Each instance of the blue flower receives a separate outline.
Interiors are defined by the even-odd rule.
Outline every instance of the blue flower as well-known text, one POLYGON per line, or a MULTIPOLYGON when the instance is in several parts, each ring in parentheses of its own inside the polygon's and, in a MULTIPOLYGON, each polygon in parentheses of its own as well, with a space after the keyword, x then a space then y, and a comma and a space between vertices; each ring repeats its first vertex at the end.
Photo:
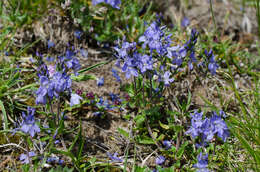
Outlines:
POLYGON ((182 19, 181 26, 185 28, 186 27, 190 24, 190 20, 186 17, 185 17, 182 19))
POLYGON ((210 121, 212 124, 213 126, 214 124, 214 133, 216 133, 218 137, 219 137, 225 142, 227 138, 228 136, 229 138, 229 131, 227 126, 224 120, 222 119, 221 118, 221 117, 215 114, 211 117, 210 121))
POLYGON ((29 164, 29 163, 31 159, 31 157, 36 156, 35 152, 31 151, 27 154, 21 154, 19 158, 23 165, 24 164, 29 164))
POLYGON ((171 148, 172 146, 171 142, 167 140, 164 140, 163 143, 164 147, 165 145, 166 150, 171 148))
POLYGON ((215 57, 212 50, 209 51, 209 53, 206 49, 205 52, 205 54, 208 60, 208 70, 212 73, 210 74, 214 75, 216 74, 216 70, 220 67, 219 66, 215 60, 215 57))
POLYGON ((52 47, 54 47, 55 44, 53 44, 55 43, 49 40, 48 41, 48 49, 52 47))
POLYGON ((142 43, 143 43, 141 47, 145 49, 147 45, 152 53, 153 50, 155 50, 159 55, 163 55, 167 52, 167 48, 170 46, 171 42, 170 36, 165 36, 164 30, 163 32, 164 27, 159 27, 160 22, 159 21, 155 21, 150 24, 150 25, 145 31, 143 35, 140 37, 139 38, 139 42, 142 43))
POLYGON ((80 54, 85 58, 87 59, 88 57, 88 51, 84 49, 81 48, 80 50, 80 54))
POLYGON ((121 48, 118 47, 114 47, 115 51, 118 53, 118 57, 120 58, 124 58, 122 59, 126 58, 131 51, 135 51, 136 47, 136 43, 134 42, 131 43, 124 41, 121 46, 121 48))
POLYGON ((20 128, 17 129, 19 130, 25 133, 25 134, 29 134, 32 137, 34 137, 35 134, 40 132, 40 128, 39 127, 35 122, 34 116, 35 110, 34 108, 28 107, 27 110, 27 117, 23 111, 22 114, 23 120, 21 124, 20 123, 20 128))
POLYGON ((148 70, 153 70, 153 65, 154 63, 152 57, 147 55, 140 55, 138 60, 141 62, 139 63, 138 68, 140 69, 141 73, 144 73, 148 70))
POLYGON ((71 89, 71 81, 70 76, 69 76, 64 73, 56 72, 52 77, 51 79, 47 79, 49 78, 45 76, 40 76, 40 86, 36 92, 36 104, 46 104, 47 102, 47 100, 52 100, 54 96, 57 98, 58 98, 60 94, 66 91, 70 91, 71 89))
POLYGON ((70 106, 72 106, 80 104, 80 100, 82 100, 82 96, 81 98, 78 94, 73 94, 72 92, 70 100, 70 106))
POLYGON ((77 73, 78 71, 81 67, 81 66, 78 59, 76 58, 72 58, 72 59, 66 62, 66 64, 68 68, 69 69, 73 69, 74 70, 74 74, 77 75, 79 74, 77 73))
MULTIPOLYGON (((219 113, 219 115, 223 117, 224 118, 226 118, 226 115, 224 111, 222 110, 220 110, 219 113)), ((213 111, 213 113, 214 113, 214 112, 213 111)))
POLYGON ((122 0, 105 0, 106 3, 111 5, 113 8, 120 9, 121 1, 122 0))
POLYGON ((182 65, 183 59, 187 54, 187 51, 185 47, 183 45, 182 47, 178 45, 176 46, 170 47, 166 50, 168 51, 167 56, 168 58, 172 59, 172 57, 176 57, 172 60, 172 63, 178 66, 178 67, 182 65))
POLYGON ((74 32, 74 36, 78 39, 80 39, 83 33, 81 32, 83 31, 77 30, 74 32))
POLYGON ((202 140, 203 141, 199 144, 198 145, 199 147, 207 145, 207 142, 211 141, 214 137, 216 135, 222 139, 225 142, 227 138, 229 135, 229 131, 227 126, 225 122, 221 119, 222 118, 215 113, 217 112, 213 112, 213 116, 211 118, 207 118, 203 119, 203 112, 199 113, 196 111, 195 110, 194 115, 191 115, 192 119, 191 120, 191 127, 187 130, 185 134, 191 135, 191 136, 194 140, 197 136, 201 136, 202 140))
POLYGON ((97 79, 97 86, 99 87, 104 85, 104 77, 100 77, 102 78, 97 79))
POLYGON ((170 78, 171 73, 168 71, 166 71, 163 76, 164 85, 167 86, 169 86, 172 81, 173 83, 174 79, 172 78, 170 78))
POLYGON ((117 82, 121 82, 121 79, 117 72, 117 69, 116 71, 113 67, 112 69, 112 73, 113 77, 115 77, 117 82))
POLYGON ((100 3, 105 3, 111 5, 113 8, 120 9, 121 1, 119 0, 92 0, 92 3, 94 6, 100 3))
POLYGON ((156 164, 158 165, 162 165, 165 161, 165 157, 161 155, 157 157, 156 160, 156 164))
POLYGON ((198 161, 193 167, 197 168, 198 169, 197 172, 209 172, 208 168, 207 170, 208 162, 208 154, 204 155, 203 155, 201 151, 200 153, 197 157, 198 161))
POLYGON ((202 129, 201 128, 204 122, 203 118, 202 120, 203 114, 203 112, 200 112, 200 113, 197 111, 195 111, 193 115, 191 114, 190 114, 192 118, 191 121, 191 127, 187 130, 185 134, 190 135, 191 135, 194 140, 197 136, 199 136, 202 131, 202 129))
POLYGON ((122 159, 118 157, 118 153, 110 154, 112 153, 107 152, 107 155, 112 161, 117 162, 123 162, 123 160, 122 159))

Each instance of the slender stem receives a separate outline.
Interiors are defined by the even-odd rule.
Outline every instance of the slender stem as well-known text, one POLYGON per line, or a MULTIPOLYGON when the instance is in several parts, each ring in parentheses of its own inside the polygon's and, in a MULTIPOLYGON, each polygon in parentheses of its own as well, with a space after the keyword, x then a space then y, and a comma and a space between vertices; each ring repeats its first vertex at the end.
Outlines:
POLYGON ((135 97, 137 93, 136 82, 136 78, 134 76, 134 93, 135 97))
POLYGON ((161 150, 162 148, 161 147, 157 142, 152 132, 152 130, 149 124, 147 117, 145 119, 146 128, 148 129, 149 136, 150 135, 157 147, 161 150))
POLYGON ((143 99, 143 103, 145 103, 145 88, 144 84, 145 86, 144 81, 144 77, 143 75, 142 84, 142 93, 143 99))
POLYGON ((53 106, 51 100, 49 98, 50 111, 53 116, 54 120, 54 124, 56 125, 56 116, 54 115, 53 106))
POLYGON ((152 81, 152 77, 149 77, 150 89, 150 96, 149 94, 150 98, 151 100, 152 98, 152 88, 153 90, 152 81))
POLYGON ((29 151, 30 151, 29 149, 29 145, 27 139, 28 136, 25 136, 24 139, 26 143, 26 148, 27 152, 26 153, 29 160, 29 164, 31 164, 31 160, 29 156, 29 151))
POLYGON ((215 31, 217 30, 216 27, 216 23, 214 15, 213 7, 212 3, 213 5, 212 0, 210 0, 210 9, 212 17, 213 23, 214 23, 214 27, 215 31))
POLYGON ((58 98, 58 102, 57 113, 57 127, 59 125, 60 115, 60 98, 58 98))

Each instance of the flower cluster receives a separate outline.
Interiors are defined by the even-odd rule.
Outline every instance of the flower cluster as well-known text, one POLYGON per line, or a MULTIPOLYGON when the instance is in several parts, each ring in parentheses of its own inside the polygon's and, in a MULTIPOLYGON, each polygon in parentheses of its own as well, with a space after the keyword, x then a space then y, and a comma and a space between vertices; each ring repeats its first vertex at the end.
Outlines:
POLYGON ((35 110, 34 108, 28 107, 27 110, 27 117, 26 115, 23 111, 22 114, 23 119, 21 123, 20 122, 20 127, 14 130, 19 130, 26 134, 28 134, 32 137, 34 137, 36 133, 39 133, 40 132, 40 128, 39 127, 36 123, 34 116, 35 110))
POLYGON ((46 104, 48 100, 49 101, 53 100, 54 97, 59 98, 62 93, 66 92, 71 93, 71 81, 72 83, 70 76, 72 70, 76 76, 79 69, 80 69, 80 65, 79 61, 75 56, 76 53, 70 50, 67 50, 64 56, 61 56, 57 59, 55 64, 49 65, 47 66, 42 60, 42 64, 38 70, 38 74, 40 81, 40 86, 36 92, 36 104, 46 104))
POLYGON ((64 73, 57 72, 50 78, 49 78, 45 76, 41 76, 40 79, 40 86, 36 92, 37 97, 36 98, 36 104, 46 104, 48 99, 50 101, 51 101, 55 95, 56 98, 59 98, 60 94, 65 91, 68 90, 70 91, 71 89, 71 81, 70 76, 69 76, 64 73))
POLYGON ((191 120, 191 126, 186 133, 186 134, 191 135, 191 136, 193 139, 197 137, 197 136, 201 136, 202 141, 203 145, 205 142, 210 142, 214 137, 216 135, 220 138, 225 142, 229 134, 228 128, 224 120, 215 112, 214 112, 212 117, 203 119, 203 112, 201 112, 196 111, 193 115, 191 114, 192 119, 191 120))
POLYGON ((19 158, 22 164, 29 164, 29 162, 30 162, 32 157, 36 156, 35 152, 31 151, 29 152, 27 153, 29 154, 21 154, 19 158))
POLYGON ((197 168, 198 169, 197 172, 209 172, 208 167, 207 169, 208 163, 208 154, 204 155, 202 153, 201 151, 197 158, 198 160, 198 161, 193 167, 197 168))
POLYGON ((167 48, 169 48, 172 42, 171 39, 171 35, 166 35, 164 31, 165 27, 166 26, 160 27, 159 28, 159 23, 158 21, 154 21, 146 30, 143 35, 139 38, 139 42, 142 43, 142 48, 144 49, 148 46, 151 52, 154 50, 160 55, 162 56, 163 55, 167 52, 167 48))
MULTIPOLYGON (((203 119, 203 112, 201 112, 195 111, 194 114, 191 114, 192 119, 191 120, 191 127, 187 130, 185 134, 190 135, 194 139, 198 137, 202 138, 201 139, 201 143, 196 146, 202 147, 206 146, 208 142, 212 141, 215 135, 216 135, 220 138, 225 142, 227 138, 229 135, 229 131, 227 126, 225 122, 220 116, 225 117, 225 113, 222 111, 219 112, 219 116, 215 111, 211 117, 203 119)), ((198 157, 198 163, 193 167, 199 168, 198 172, 199 171, 208 171, 206 167, 207 167, 208 162, 207 157, 208 159, 208 155, 202 156, 202 152, 198 157)))
MULTIPOLYGON (((122 42, 121 47, 118 46, 114 48, 117 53, 117 58, 116 66, 121 68, 122 72, 124 72, 127 79, 133 76, 137 77, 140 75, 150 77, 148 78, 157 77, 159 82, 163 82, 167 85, 174 81, 171 77, 171 72, 166 68, 164 69, 162 64, 160 69, 158 69, 159 64, 167 53, 168 49, 172 42, 169 34, 166 34, 165 27, 160 27, 158 21, 151 24, 146 30, 142 36, 140 36, 138 43, 134 42, 130 42, 124 41, 122 42), (137 47, 142 47, 142 50, 141 50, 137 47), (140 46, 137 45, 140 44, 140 46), (122 67, 121 65, 122 62, 122 67)), ((117 76, 114 69, 112 74, 119 80, 118 74, 117 76)))
MULTIPOLYGON (((205 54, 207 58, 206 62, 201 62, 196 57, 195 45, 196 45, 198 38, 198 33, 195 28, 191 30, 191 34, 188 40, 182 45, 181 44, 173 45, 172 46, 173 42, 171 38, 171 34, 167 33, 166 27, 160 27, 160 21, 154 21, 148 26, 143 35, 139 36, 138 42, 128 42, 124 40, 120 46, 113 47, 117 54, 116 66, 120 68, 125 73, 125 77, 128 79, 131 77, 137 77, 141 75, 143 77, 153 78, 157 78, 159 82, 164 83, 165 86, 169 86, 174 80, 172 77, 173 73, 180 71, 182 69, 183 65, 187 64, 190 70, 193 70, 194 64, 200 62, 200 63, 196 65, 204 64, 203 65, 207 63, 208 68, 212 75, 216 74, 216 69, 219 67, 215 60, 212 50, 209 53, 205 50, 205 54)), ((119 82, 120 80, 117 74, 113 68, 113 75, 119 82)))
POLYGON ((208 70, 212 73, 210 74, 214 75, 216 74, 216 70, 220 67, 219 66, 215 60, 215 57, 212 50, 209 51, 209 53, 206 49, 205 51, 205 54, 207 58, 208 62, 208 70))
POLYGON ((105 3, 111 5, 113 8, 120 9, 121 1, 122 0, 92 0, 92 3, 94 6, 100 3, 105 3))

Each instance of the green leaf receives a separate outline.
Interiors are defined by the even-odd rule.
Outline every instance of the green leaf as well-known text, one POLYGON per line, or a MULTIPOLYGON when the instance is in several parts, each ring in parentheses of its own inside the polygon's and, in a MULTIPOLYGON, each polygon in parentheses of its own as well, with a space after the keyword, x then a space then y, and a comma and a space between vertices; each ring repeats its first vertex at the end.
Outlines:
POLYGON ((167 130, 170 128, 168 125, 164 124, 159 121, 160 126, 164 129, 167 130))
POLYGON ((81 74, 77 76, 73 75, 72 74, 71 79, 78 82, 83 81, 92 80, 96 80, 97 79, 96 76, 92 75, 85 74, 81 74))
POLYGON ((185 143, 181 145, 180 149, 177 151, 177 156, 179 160, 182 156, 187 145, 188 145, 188 141, 185 142, 185 143))
POLYGON ((145 120, 145 116, 143 115, 138 115, 135 117, 136 125, 139 127, 143 124, 145 120))
POLYGON ((93 69, 103 65, 107 64, 111 62, 111 59, 110 61, 102 62, 89 67, 81 70, 79 71, 78 72, 78 73, 82 73, 93 69))
POLYGON ((129 133, 126 131, 120 128, 117 128, 118 132, 122 135, 127 138, 129 138, 129 133))
POLYGON ((137 141, 141 144, 154 144, 154 143, 153 139, 146 136, 139 136, 141 137, 137 137, 137 141))
POLYGON ((8 130, 8 120, 5 108, 3 103, 0 99, 0 104, 1 110, 3 114, 4 120, 4 130, 8 130))

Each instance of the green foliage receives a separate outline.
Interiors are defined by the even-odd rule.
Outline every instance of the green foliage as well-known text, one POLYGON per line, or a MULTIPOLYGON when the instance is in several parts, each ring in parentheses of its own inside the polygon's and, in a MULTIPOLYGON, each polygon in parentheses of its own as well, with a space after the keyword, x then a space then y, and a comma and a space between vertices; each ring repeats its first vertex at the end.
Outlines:
POLYGON ((81 27, 87 34, 98 41, 103 42, 112 42, 118 39, 122 39, 124 37, 129 38, 127 39, 135 40, 139 34, 143 33, 144 29, 144 25, 145 21, 147 22, 151 21, 154 17, 151 12, 152 4, 152 0, 144 6, 145 2, 141 3, 140 1, 136 0, 123 0, 121 6, 120 10, 111 8, 113 7, 106 5, 103 8, 101 4, 99 4, 96 6, 91 5, 90 0, 86 1, 76 0, 71 3, 69 11, 71 16, 81 27), (127 28, 127 30, 124 29, 127 28))
POLYGON ((37 19, 38 19, 47 11, 48 5, 51 5, 52 0, 22 0, 24 1, 18 0, 4 0, 1 5, 2 5, 1 15, 3 19, 4 19, 15 27, 20 27, 27 24, 31 24, 37 19))
POLYGON ((73 172, 74 170, 74 168, 72 168, 64 167, 64 168, 60 166, 56 167, 58 168, 53 168, 48 172, 73 172))
MULTIPOLYGON (((259 169, 260 165, 260 126, 260 116, 259 118, 260 110, 260 103, 259 105, 260 97, 259 93, 260 83, 260 79, 255 77, 254 80, 254 89, 252 89, 248 95, 244 96, 241 95, 233 83, 233 89, 235 93, 237 101, 239 102, 241 110, 242 113, 232 115, 230 123, 232 132, 237 138, 240 142, 242 146, 246 149, 248 153, 252 158, 252 159, 248 158, 249 166, 254 169, 259 169)), ((232 78, 232 82, 234 82, 233 80, 232 78)))

